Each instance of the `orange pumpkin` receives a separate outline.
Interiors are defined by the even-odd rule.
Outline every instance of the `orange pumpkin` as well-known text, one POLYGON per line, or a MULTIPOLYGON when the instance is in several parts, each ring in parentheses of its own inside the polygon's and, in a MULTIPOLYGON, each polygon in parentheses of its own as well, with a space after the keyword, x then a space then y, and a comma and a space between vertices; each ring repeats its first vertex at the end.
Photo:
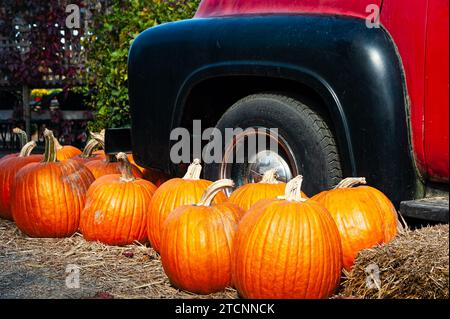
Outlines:
POLYGON ((286 187, 285 196, 280 198, 264 199, 255 204, 242 218, 239 224, 234 243, 233 268, 233 282, 240 295, 246 298, 283 298, 308 299, 326 298, 333 293, 339 282, 342 264, 342 253, 339 233, 335 223, 327 210, 320 204, 310 199, 306 199, 301 196, 301 190, 302 176, 297 176, 288 183, 286 187))
POLYGON ((212 184, 207 188, 199 202, 194 205, 180 206, 170 213, 163 224, 160 255, 164 270, 170 281, 175 287, 198 294, 207 294, 223 290, 231 284, 231 264, 233 240, 239 220, 244 212, 237 206, 228 202, 212 205, 212 201, 216 194, 224 188, 233 187, 233 182, 229 180, 221 180, 212 184))
POLYGON ((11 209, 13 218, 18 228, 26 234, 32 237, 63 237, 71 235, 78 230, 80 214, 83 208, 87 189, 94 180, 93 176, 85 166, 73 160, 57 161, 55 141, 52 131, 45 130, 44 135, 46 143, 45 153, 42 162, 28 164, 17 172, 14 179, 11 197, 11 209))
MULTIPOLYGON (((22 149, 28 141, 28 138, 26 132, 16 127, 17 128, 13 128, 12 133, 17 135, 19 139, 20 144, 20 148, 22 149)), ((8 154, 0 158, 0 162, 9 158, 19 156, 20 153, 11 153, 13 154, 8 154)))
POLYGON ((59 139, 54 138, 55 142, 54 141, 56 148, 57 152, 56 156, 58 161, 62 161, 68 159, 78 156, 82 154, 81 150, 73 146, 69 145, 61 145, 58 140, 59 139))
POLYGON ((122 173, 118 174, 105 175, 97 179, 89 188, 86 198, 86 203, 81 216, 80 229, 85 239, 93 241, 99 241, 111 245, 123 245, 132 244, 135 240, 143 242, 147 237, 147 213, 153 193, 156 189, 155 185, 148 181, 134 177, 131 172, 131 165, 125 153, 119 153, 116 158, 120 161, 122 173))
POLYGON ((398 220, 395 208, 388 198, 381 192, 374 188, 367 186, 362 186, 352 187, 361 184, 366 184, 365 178, 347 178, 340 182, 335 189, 322 192, 311 198, 326 207, 334 219, 341 235, 343 252, 343 264, 346 270, 350 270, 354 262, 355 257, 360 250, 372 247, 379 244, 388 242, 395 237, 397 230, 398 220))
MULTIPOLYGON (((120 168, 121 164, 117 160, 117 158, 113 155, 108 154, 102 159, 98 159, 90 161, 85 163, 86 167, 90 170, 96 179, 102 176, 110 174, 120 174, 121 170, 120 168)), ((104 130, 101 132, 96 134, 92 134, 92 136, 98 143, 103 149, 104 145, 104 130)), ((137 178, 143 178, 143 174, 136 165, 131 164, 132 175, 137 178)))
POLYGON ((0 217, 8 219, 12 219, 11 208, 11 190, 14 178, 19 169, 30 163, 35 162, 42 160, 42 155, 30 155, 32 150, 36 146, 36 142, 32 141, 23 146, 20 153, 17 157, 10 157, 4 160, 0 161, 0 217))
MULTIPOLYGON (((193 204, 199 201, 202 195, 208 186, 212 184, 211 181, 200 179, 201 167, 199 159, 195 159, 193 163, 188 168, 187 172, 183 178, 177 178, 171 179, 162 184, 156 191, 152 199, 151 205, 149 210, 147 227, 149 240, 154 250, 159 252, 160 246, 162 226, 166 218, 171 211, 180 206, 193 204)), ((226 197, 224 193, 220 191, 214 199, 215 204, 225 201, 226 197)))
MULTIPOLYGON (((237 205, 246 211, 255 203, 262 199, 275 198, 284 194, 286 183, 281 182, 276 179, 276 169, 270 169, 264 173, 261 181, 257 183, 252 183, 246 184, 240 187, 233 192, 230 196, 229 201, 237 205)), ((307 195, 301 194, 305 197, 307 195)))

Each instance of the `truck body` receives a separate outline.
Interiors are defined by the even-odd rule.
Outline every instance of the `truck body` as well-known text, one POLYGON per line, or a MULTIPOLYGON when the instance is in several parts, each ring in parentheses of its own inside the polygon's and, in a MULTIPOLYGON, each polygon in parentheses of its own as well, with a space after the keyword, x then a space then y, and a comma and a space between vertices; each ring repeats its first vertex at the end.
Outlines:
MULTIPOLYGON (((178 168, 168 158, 174 142, 170 140, 170 132, 177 127, 192 129, 192 120, 201 119, 203 127, 216 127, 221 130, 226 126, 264 127, 278 124, 286 153, 279 158, 273 154, 259 159, 265 165, 280 168, 280 174, 286 178, 299 173, 305 175, 306 190, 309 195, 331 187, 341 178, 347 176, 365 176, 370 184, 382 190, 397 206, 401 202, 415 204, 418 199, 447 196, 446 209, 439 206, 439 213, 417 216, 439 220, 448 219, 449 144, 449 53, 448 0, 303 0, 299 1, 279 0, 203 0, 194 19, 165 24, 145 30, 133 42, 129 55, 129 90, 132 122, 131 133, 134 158, 139 165, 172 173, 178 168)), ((239 184, 250 181, 249 171, 265 169, 261 166, 235 166, 215 164, 205 167, 206 178, 214 179, 226 177, 236 179, 239 184)))

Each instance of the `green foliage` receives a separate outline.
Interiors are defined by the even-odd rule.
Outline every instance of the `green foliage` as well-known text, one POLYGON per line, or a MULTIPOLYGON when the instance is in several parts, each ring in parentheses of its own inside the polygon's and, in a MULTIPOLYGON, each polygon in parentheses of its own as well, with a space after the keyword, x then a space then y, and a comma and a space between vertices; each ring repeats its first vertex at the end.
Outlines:
POLYGON ((91 96, 91 105, 96 112, 95 119, 89 125, 89 130, 96 131, 106 127, 118 127, 128 125, 130 120, 127 81, 127 58, 129 48, 133 40, 138 34, 146 29, 166 22, 190 18, 195 14, 199 0, 184 0, 180 1, 170 0, 116 0, 114 1, 101 1, 102 6, 98 6, 99 1, 93 1, 91 10, 92 14, 88 35, 84 38, 84 45, 87 56, 87 62, 85 71, 86 77, 84 91, 89 91, 91 96))

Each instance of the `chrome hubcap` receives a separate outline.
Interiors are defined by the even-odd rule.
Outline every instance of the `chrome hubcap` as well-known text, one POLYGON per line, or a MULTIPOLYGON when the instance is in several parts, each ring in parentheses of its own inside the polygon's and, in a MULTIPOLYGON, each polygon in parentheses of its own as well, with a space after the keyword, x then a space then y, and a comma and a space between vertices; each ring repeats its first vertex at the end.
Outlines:
POLYGON ((290 180, 293 176, 290 168, 287 162, 279 155, 275 152, 269 150, 265 150, 260 152, 256 154, 249 164, 249 182, 259 182, 265 172, 271 169, 275 169, 277 173, 277 179, 285 182, 290 180))
POLYGON ((226 146, 223 161, 220 167, 220 174, 221 178, 227 178, 232 179, 235 183, 237 187, 247 183, 259 182, 265 172, 270 169, 275 169, 277 173, 279 181, 287 182, 299 173, 294 154, 286 141, 279 135, 274 137, 268 129, 258 127, 249 133, 245 132, 236 136, 232 143, 226 146), (247 147, 246 142, 252 134, 258 135, 257 138, 266 138, 266 146, 276 142, 279 149, 275 151, 268 149, 259 149, 254 155, 245 156, 244 162, 238 163, 229 160, 238 152, 247 151, 247 147))

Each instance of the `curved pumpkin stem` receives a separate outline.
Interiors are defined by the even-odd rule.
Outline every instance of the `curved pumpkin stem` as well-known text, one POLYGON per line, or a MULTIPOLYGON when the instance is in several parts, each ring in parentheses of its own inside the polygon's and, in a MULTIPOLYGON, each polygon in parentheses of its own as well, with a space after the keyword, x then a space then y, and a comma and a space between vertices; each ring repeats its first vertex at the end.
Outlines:
POLYGON ((226 188, 230 188, 234 187, 234 183, 232 180, 228 179, 222 179, 215 182, 209 186, 207 188, 203 194, 200 200, 197 204, 197 206, 211 206, 211 204, 215 196, 221 191, 226 188))
POLYGON ((258 183, 272 184, 276 184, 281 183, 276 179, 277 177, 277 173, 276 169, 269 169, 264 173, 262 178, 260 182, 258 183))
MULTIPOLYGON (((96 140, 103 150, 105 146, 105 131, 104 129, 99 133, 91 132, 90 134, 92 138, 96 140)), ((107 163, 111 162, 115 162, 117 161, 117 157, 113 155, 105 153, 106 157, 105 160, 107 163)))
POLYGON ((131 182, 135 180, 135 178, 132 173, 132 168, 131 164, 128 159, 127 155, 123 152, 121 152, 116 155, 117 160, 120 161, 120 169, 122 176, 121 174, 120 180, 126 182, 131 182))
POLYGON ((22 148, 18 156, 21 157, 26 157, 30 155, 32 151, 36 146, 37 145, 35 141, 31 141, 27 143, 26 143, 22 148))
POLYGON ((63 147, 60 143, 57 138, 53 136, 54 142, 56 149, 57 150, 59 150, 63 148, 63 147))
POLYGON ((97 140, 93 139, 92 139, 88 141, 81 155, 79 156, 82 158, 89 158, 91 157, 94 150, 98 145, 99 144, 97 140))
POLYGON ((202 167, 200 163, 200 159, 194 159, 194 161, 189 166, 186 173, 183 178, 183 179, 196 180, 200 179, 200 175, 201 173, 202 167))
POLYGON ((97 141, 98 145, 100 145, 103 149, 104 147, 104 134, 95 132, 90 132, 90 134, 91 138, 97 141))
POLYGON ((336 185, 334 189, 338 189, 349 188, 356 186, 356 185, 367 184, 366 179, 363 177, 350 177, 344 179, 336 185))
POLYGON ((56 154, 57 156, 57 151, 55 142, 56 140, 51 130, 45 129, 43 134, 45 139, 45 150, 44 157, 42 162, 46 162, 48 163, 57 161, 56 154))
POLYGON ((288 200, 287 201, 303 202, 307 200, 307 199, 302 197, 301 190, 301 186, 303 181, 303 177, 302 175, 298 175, 287 183, 285 191, 285 195, 277 198, 288 200))
POLYGON ((15 128, 13 128, 12 132, 18 136, 20 143, 20 148, 22 149, 27 143, 28 142, 28 138, 26 132, 21 129, 17 127, 15 128))

